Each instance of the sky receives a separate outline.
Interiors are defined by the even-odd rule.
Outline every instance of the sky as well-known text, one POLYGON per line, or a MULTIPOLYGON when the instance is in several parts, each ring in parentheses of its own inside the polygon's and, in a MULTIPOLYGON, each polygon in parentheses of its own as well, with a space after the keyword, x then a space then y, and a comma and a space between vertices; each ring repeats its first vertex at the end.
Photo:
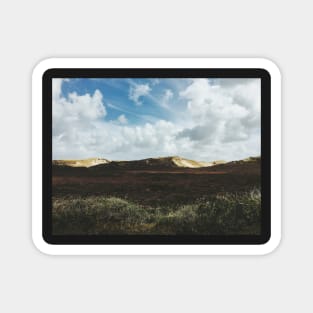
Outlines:
POLYGON ((95 157, 117 160, 135 160, 153 157, 178 156, 199 161, 208 161, 221 160, 230 161, 260 155, 260 129, 261 83, 260 79, 218 78, 220 79, 152 78, 74 78, 68 79, 54 78, 52 83, 53 91, 52 111, 53 119, 53 159, 81 159, 95 157))

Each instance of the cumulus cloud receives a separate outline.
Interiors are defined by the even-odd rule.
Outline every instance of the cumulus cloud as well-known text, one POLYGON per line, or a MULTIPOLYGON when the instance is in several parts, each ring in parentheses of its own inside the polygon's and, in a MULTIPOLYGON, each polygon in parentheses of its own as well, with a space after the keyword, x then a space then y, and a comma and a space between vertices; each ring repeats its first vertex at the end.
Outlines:
POLYGON ((204 144, 208 144, 239 141, 248 139, 255 130, 260 129, 260 82, 250 79, 248 83, 242 84, 242 81, 230 84, 225 88, 221 85, 213 85, 206 79, 196 79, 189 85, 187 89, 181 92, 179 95, 187 100, 187 112, 192 117, 193 127, 185 129, 178 134, 177 138, 181 138, 186 137, 193 141, 200 141, 204 144))
POLYGON ((141 97, 149 95, 151 89, 149 85, 150 84, 136 84, 134 83, 129 89, 129 99, 133 101, 137 105, 142 105, 142 101, 140 99, 141 97))
POLYGON ((169 107, 169 101, 173 98, 174 94, 172 90, 170 89, 165 89, 165 90, 160 101, 161 102, 159 102, 162 107, 167 108, 169 107))
POLYGON ((152 86, 158 85, 160 83, 160 79, 154 78, 156 79, 151 79, 151 82, 152 86))
POLYGON ((237 79, 229 78, 220 78, 216 79, 212 79, 209 81, 212 81, 214 85, 215 84, 216 84, 224 88, 230 88, 235 87, 240 85, 244 85, 243 86, 251 83, 251 78, 235 78, 237 79))
POLYGON ((94 120, 106 116, 106 109, 103 103, 103 96, 101 92, 97 89, 91 96, 88 92, 84 95, 79 95, 75 92, 67 94, 67 97, 63 97, 61 91, 62 79, 53 79, 53 117, 58 118, 64 117, 70 120, 94 120))
POLYGON ((103 101, 103 95, 98 89, 92 94, 87 93, 83 95, 73 93, 63 96, 61 92, 63 80, 53 79, 53 159, 63 159, 82 158, 102 156, 112 159, 132 159, 150 157, 158 155, 168 155, 176 153, 176 147, 174 138, 178 128, 173 123, 163 120, 154 120, 153 123, 147 122, 142 125, 137 125, 128 126, 126 116, 122 113, 117 119, 118 123, 110 121, 104 119, 106 115, 106 110, 103 101))
POLYGON ((164 95, 164 99, 166 102, 173 98, 173 93, 170 89, 166 89, 164 95))
POLYGON ((128 120, 127 122, 127 119, 124 114, 122 114, 118 117, 118 121, 122 124, 127 124, 128 120))
POLYGON ((61 88, 63 79, 55 79, 57 78, 53 79, 52 86, 52 96, 54 101, 58 100, 61 95, 61 88))
POLYGON ((69 93, 66 97, 62 95, 62 83, 65 81, 61 79, 53 79, 52 89, 53 91, 53 103, 52 108, 53 124, 53 150, 54 156, 65 152, 65 154, 75 153, 79 150, 88 149, 89 144, 94 142, 91 134, 97 131, 97 123, 106 116, 107 112, 103 102, 103 95, 98 89, 92 94, 79 95, 75 92, 69 93))
MULTIPOLYGON (((219 80, 213 82, 207 79, 196 79, 188 82, 188 86, 180 89, 180 106, 175 119, 171 120, 152 118, 142 119, 140 124, 133 124, 128 120, 123 112, 113 121, 106 117, 107 114, 105 104, 111 108, 116 109, 114 105, 105 102, 105 96, 98 90, 90 94, 79 95, 74 92, 62 96, 62 79, 53 79, 53 159, 65 159, 95 157, 103 157, 115 160, 127 160, 161 156, 178 155, 197 160, 211 161, 219 159, 232 160, 260 154, 260 81, 256 79, 250 79, 246 81, 219 82, 219 80)), ((141 96, 147 96, 151 91, 148 84, 133 84, 129 91, 129 97, 138 105, 141 96)), ((169 89, 163 89, 163 99, 169 101, 173 99, 174 95, 173 91, 169 89)))

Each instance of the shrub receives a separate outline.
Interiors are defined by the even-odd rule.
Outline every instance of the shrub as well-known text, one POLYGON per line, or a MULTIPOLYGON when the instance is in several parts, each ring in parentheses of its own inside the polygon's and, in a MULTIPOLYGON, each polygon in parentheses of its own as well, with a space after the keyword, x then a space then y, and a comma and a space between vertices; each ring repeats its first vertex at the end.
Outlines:
POLYGON ((223 193, 199 199, 192 204, 179 205, 175 204, 164 207, 143 206, 120 198, 104 196, 75 197, 58 197, 53 199, 53 234, 169 234, 258 234, 260 230, 261 198, 260 190, 256 188, 247 192, 237 193, 223 193))

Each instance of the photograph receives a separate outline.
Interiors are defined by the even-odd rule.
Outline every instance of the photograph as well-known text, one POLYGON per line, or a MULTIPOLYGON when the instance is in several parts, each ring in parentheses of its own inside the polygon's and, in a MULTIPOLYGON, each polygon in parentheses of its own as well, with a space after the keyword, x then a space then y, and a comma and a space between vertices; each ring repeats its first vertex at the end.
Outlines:
POLYGON ((261 78, 140 78, 136 77, 114 78, 52 78, 52 234, 65 236, 80 235, 153 235, 176 236, 182 235, 229 236, 245 235, 258 236, 261 232, 261 78))

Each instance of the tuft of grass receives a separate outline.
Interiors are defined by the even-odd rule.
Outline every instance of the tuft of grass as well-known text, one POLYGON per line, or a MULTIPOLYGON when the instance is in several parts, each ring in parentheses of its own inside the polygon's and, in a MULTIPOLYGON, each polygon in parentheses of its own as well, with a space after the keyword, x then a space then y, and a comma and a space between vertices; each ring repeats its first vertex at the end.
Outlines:
POLYGON ((225 235, 238 234, 251 234, 256 235, 260 233, 261 206, 261 194, 259 189, 255 188, 246 192, 236 193, 223 193, 213 196, 203 197, 191 204, 159 206, 154 207, 137 204, 121 198, 106 196, 70 197, 53 197, 53 208, 52 212, 53 226, 53 233, 57 235, 85 234, 158 234, 162 235, 197 234, 225 235))

